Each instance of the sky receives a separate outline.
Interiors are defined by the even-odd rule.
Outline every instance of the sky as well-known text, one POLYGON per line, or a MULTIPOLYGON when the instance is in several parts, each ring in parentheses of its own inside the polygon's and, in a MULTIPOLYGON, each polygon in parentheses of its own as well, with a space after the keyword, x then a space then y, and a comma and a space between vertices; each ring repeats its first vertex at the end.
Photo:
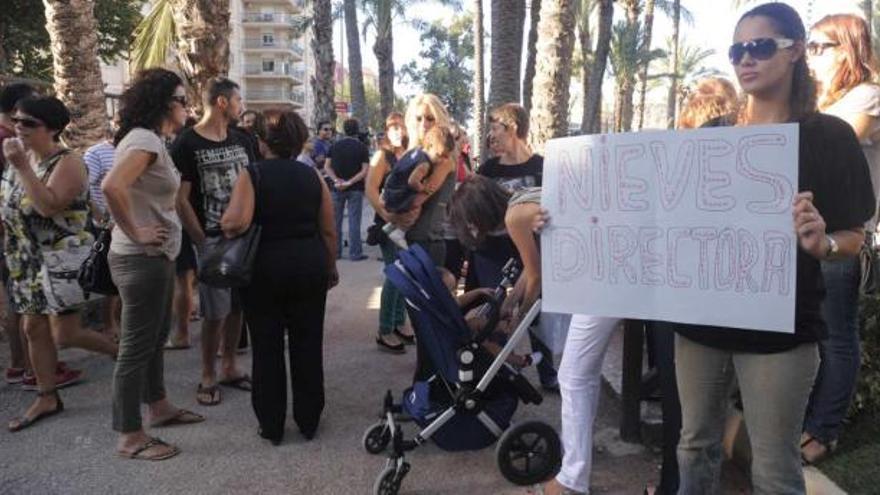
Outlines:
MULTIPOLYGON (((714 54, 705 64, 720 71, 722 75, 733 76, 726 55, 732 36, 736 20, 749 6, 738 9, 732 7, 733 2, 728 0, 682 0, 682 5, 693 13, 693 24, 681 23, 681 33, 687 43, 714 50, 714 54)), ((786 0, 788 4, 798 10, 807 26, 832 13, 861 13, 856 0, 786 0), (808 11, 809 3, 813 4, 812 12, 808 11)), ((405 22, 398 20, 394 30, 394 50, 395 66, 399 67, 413 60, 419 60, 420 41, 418 32, 405 22)), ((454 10, 429 0, 413 10, 419 19, 430 22, 438 20, 448 23, 454 15, 454 10)), ((653 48, 665 48, 666 40, 671 34, 671 21, 662 14, 658 12, 655 16, 653 48)), ((371 49, 373 38, 370 33, 366 41, 362 38, 362 53, 364 66, 376 71, 377 63, 371 49)), ((406 96, 414 95, 419 89, 396 83, 396 89, 399 94, 406 96)), ((339 60, 341 20, 334 27, 335 33, 334 52, 339 60)), ((484 21, 487 34, 490 27, 491 1, 484 1, 484 21)), ((491 47, 486 45, 486 75, 491 78, 488 68, 491 47)), ((615 21, 622 17, 621 9, 615 8, 615 21)), ((461 0, 466 6, 471 0, 461 0)), ((577 121, 578 116, 572 115, 573 120, 577 121)), ((342 58, 343 63, 347 64, 347 58, 342 58)), ((347 46, 343 55, 347 56, 347 46)), ((753 6, 760 2, 752 2, 753 6)))

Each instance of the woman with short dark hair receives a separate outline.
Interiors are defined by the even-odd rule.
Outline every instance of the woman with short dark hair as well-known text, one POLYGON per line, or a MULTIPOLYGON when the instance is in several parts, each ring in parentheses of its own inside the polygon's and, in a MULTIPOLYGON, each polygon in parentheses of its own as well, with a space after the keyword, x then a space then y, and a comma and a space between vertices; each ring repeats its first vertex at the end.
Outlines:
POLYGON ((56 390, 58 378, 72 384, 79 376, 56 376, 57 347, 77 347, 116 357, 117 347, 107 336, 81 328, 79 311, 85 297, 75 280, 52 275, 79 267, 95 240, 87 228, 89 217, 87 169, 81 157, 61 144, 60 135, 70 121, 70 114, 62 102, 55 97, 34 97, 18 101, 13 119, 17 137, 3 140, 3 151, 8 164, 0 193, 0 210, 6 235, 4 249, 11 282, 11 298, 15 312, 20 314, 38 389, 38 397, 23 415, 8 424, 9 431, 19 431, 42 419, 63 411, 63 404, 56 390))
POLYGON ((268 159, 247 167, 248 173, 239 175, 229 204, 220 222, 226 237, 240 236, 254 223, 261 225, 262 231, 251 284, 243 292, 244 312, 253 343, 252 404, 259 423, 259 435, 278 446, 283 438, 286 413, 286 388, 287 374, 284 357, 284 334, 288 332, 289 359, 294 419, 306 440, 314 437, 324 405, 322 345, 327 291, 338 283, 336 264, 336 234, 331 196, 328 188, 315 169, 295 160, 308 137, 307 127, 296 112, 266 111, 268 159))

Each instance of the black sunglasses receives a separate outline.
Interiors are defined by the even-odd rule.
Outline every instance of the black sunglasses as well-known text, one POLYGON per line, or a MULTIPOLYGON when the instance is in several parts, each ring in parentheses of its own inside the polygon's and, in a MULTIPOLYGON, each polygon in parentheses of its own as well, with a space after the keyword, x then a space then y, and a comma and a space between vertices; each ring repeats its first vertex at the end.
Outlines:
POLYGON ((29 118, 20 118, 14 117, 11 119, 14 124, 19 124, 24 127, 29 128, 37 128, 41 127, 45 125, 44 123, 38 120, 29 118))
POLYGON ((181 106, 186 107, 187 105, 187 97, 184 95, 173 95, 170 100, 179 103, 181 106))
POLYGON ((789 48, 795 44, 794 40, 786 38, 758 38, 748 41, 734 44, 730 46, 728 54, 731 63, 734 65, 739 65, 747 52, 751 58, 757 60, 767 60, 773 57, 779 49, 789 48))

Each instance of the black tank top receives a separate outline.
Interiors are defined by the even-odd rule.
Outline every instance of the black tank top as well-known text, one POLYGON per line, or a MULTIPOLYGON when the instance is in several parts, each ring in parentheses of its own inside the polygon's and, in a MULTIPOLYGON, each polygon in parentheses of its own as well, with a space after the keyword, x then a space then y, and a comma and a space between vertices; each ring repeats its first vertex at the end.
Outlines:
POLYGON ((261 243, 282 240, 316 238, 319 233, 319 216, 322 190, 316 171, 305 164, 289 159, 270 159, 258 163, 259 183, 255 213, 255 221, 262 226, 261 243))

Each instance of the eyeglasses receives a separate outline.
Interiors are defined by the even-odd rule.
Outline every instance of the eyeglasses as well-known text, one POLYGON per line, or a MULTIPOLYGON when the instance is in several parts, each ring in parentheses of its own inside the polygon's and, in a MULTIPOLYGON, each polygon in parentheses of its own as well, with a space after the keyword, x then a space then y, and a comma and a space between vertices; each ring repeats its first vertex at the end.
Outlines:
POLYGON ((186 107, 187 103, 187 97, 184 95, 173 95, 170 100, 179 103, 181 106, 186 107))
POLYGON ((430 115, 418 115, 420 116, 416 116, 416 121, 420 123, 424 120, 428 122, 435 122, 435 117, 430 115))
POLYGON ((14 124, 18 124, 24 127, 29 128, 38 128, 46 125, 44 123, 38 120, 29 118, 22 118, 14 117, 10 120, 12 120, 14 124))
POLYGON ((839 43, 833 42, 825 42, 809 41, 806 46, 807 53, 811 56, 819 56, 823 55, 825 51, 831 48, 839 47, 839 43))
POLYGON ((728 53, 730 61, 733 65, 739 65, 747 52, 754 60, 767 60, 773 57, 779 49, 789 48, 795 44, 795 40, 784 38, 759 38, 731 45, 728 53))

